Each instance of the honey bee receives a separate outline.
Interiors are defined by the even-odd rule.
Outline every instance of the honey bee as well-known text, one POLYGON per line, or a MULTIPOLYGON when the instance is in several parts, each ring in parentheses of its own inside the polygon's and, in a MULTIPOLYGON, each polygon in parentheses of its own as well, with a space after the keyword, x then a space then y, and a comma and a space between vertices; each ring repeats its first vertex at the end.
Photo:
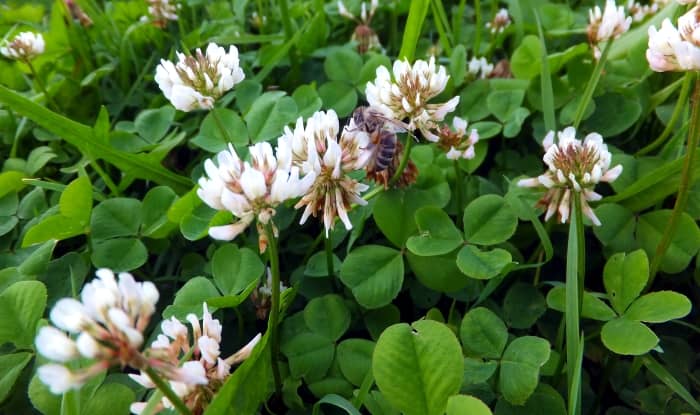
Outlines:
POLYGON ((407 131, 407 126, 403 123, 388 118, 380 111, 375 108, 362 106, 355 109, 352 115, 352 119, 355 125, 354 129, 366 132, 369 136, 370 142, 366 150, 371 151, 366 169, 369 174, 375 174, 383 171, 390 167, 397 151, 397 139, 396 132, 402 132, 407 131))

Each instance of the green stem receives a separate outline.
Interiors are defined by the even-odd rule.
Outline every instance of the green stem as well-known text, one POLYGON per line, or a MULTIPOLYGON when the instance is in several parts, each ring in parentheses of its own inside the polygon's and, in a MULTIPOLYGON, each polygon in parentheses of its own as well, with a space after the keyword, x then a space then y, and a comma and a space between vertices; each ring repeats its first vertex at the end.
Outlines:
POLYGON ((565 311, 566 327, 566 339, 567 383, 569 390, 569 396, 575 393, 580 397, 580 390, 576 393, 573 389, 573 384, 578 384, 580 389, 580 382, 576 382, 574 376, 576 372, 576 363, 578 360, 580 340, 580 303, 581 281, 579 268, 580 264, 581 247, 579 246, 581 238, 579 234, 583 232, 582 227, 579 227, 582 222, 582 216, 580 198, 579 194, 572 192, 571 196, 573 199, 568 239, 566 270, 566 307, 565 311))
POLYGON ((101 167, 97 161, 90 161, 90 165, 98 174, 102 179, 107 187, 109 188, 113 195, 118 196, 120 193, 116 185, 105 171, 101 167))
POLYGON ((409 137, 406 144, 400 163, 396 171, 389 181, 389 187, 396 183, 401 177, 410 157, 410 154, 414 140, 410 137, 409 137))
POLYGON ((594 92, 598 83, 613 42, 613 40, 609 40, 606 45, 599 60, 597 62, 590 77, 576 111, 572 127, 577 128, 582 120, 587 107, 591 100, 594 92))
POLYGON ((213 110, 209 112, 211 113, 214 120, 218 128, 222 134, 227 143, 233 143, 232 138, 231 138, 222 121, 218 114, 217 110, 213 108, 213 110))
POLYGON ((690 92, 690 88, 694 74, 693 72, 686 72, 675 108, 663 132, 655 140, 638 151, 634 156, 642 156, 647 154, 661 146, 672 133, 678 119, 684 111, 686 107, 686 101, 690 92))
POLYGON ((65 393, 61 401, 61 407, 60 411, 61 415, 80 415, 80 390, 72 390, 65 393))
POLYGON ((465 8, 466 0, 460 0, 459 2, 457 15, 459 20, 453 22, 453 35, 455 43, 459 44, 461 41, 461 30, 465 8))
POLYGON ((333 278, 334 274, 333 251, 332 240, 330 237, 326 237, 324 242, 325 246, 326 261, 327 267, 328 276, 333 278))
POLYGON ((154 384, 173 405, 176 410, 182 415, 191 415, 190 411, 180 398, 171 388, 156 372, 152 367, 147 366, 143 369, 154 384))
POLYGON ((277 398, 281 397, 282 389, 282 383, 278 364, 279 348, 278 325, 280 314, 280 279, 279 258, 277 242, 271 222, 265 228, 268 240, 269 260, 272 275, 271 300, 271 307, 269 320, 269 324, 271 347, 271 363, 277 398))
POLYGON ((671 216, 667 224, 661 239, 656 248, 655 254, 651 262, 650 271, 650 277, 646 287, 647 291, 652 286, 662 259, 667 250, 676 231, 677 227, 686 207, 689 195, 689 191, 695 166, 694 166, 697 148, 700 136, 700 83, 696 75, 695 85, 691 102, 692 107, 687 142, 687 150, 679 185, 679 188, 671 216))
POLYGON ((463 199, 463 173, 459 165, 458 159, 454 161, 455 177, 455 187, 456 213, 456 224, 457 228, 461 229, 463 225, 462 223, 463 219, 462 209, 463 199))
POLYGON ((368 201, 375 197, 381 193, 385 190, 383 186, 380 185, 375 187, 370 191, 366 193, 362 196, 365 201, 368 201))
POLYGON ((475 16, 475 34, 473 50, 474 56, 477 57, 481 54, 480 53, 481 33, 483 24, 482 25, 481 6, 481 0, 474 0, 475 16))
POLYGON ((48 92, 43 82, 38 75, 29 59, 23 60, 28 67, 32 75, 35 82, 39 88, 46 98, 47 102, 52 107, 55 112, 61 113, 59 106, 55 102, 48 92))

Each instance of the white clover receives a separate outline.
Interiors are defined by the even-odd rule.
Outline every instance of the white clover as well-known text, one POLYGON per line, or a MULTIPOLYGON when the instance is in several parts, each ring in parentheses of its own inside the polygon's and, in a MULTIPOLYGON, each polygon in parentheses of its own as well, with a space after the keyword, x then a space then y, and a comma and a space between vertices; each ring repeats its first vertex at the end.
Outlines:
POLYGON ((365 53, 370 50, 381 50, 381 45, 378 37, 376 33, 371 27, 372 19, 378 7, 378 0, 372 0, 370 3, 369 11, 365 2, 361 2, 359 18, 349 11, 343 2, 339 0, 337 6, 339 15, 344 17, 357 23, 356 27, 351 38, 352 41, 357 42, 357 48, 360 53, 365 53))
MULTIPOLYGON (((199 179, 197 194, 205 203, 214 209, 230 211, 239 220, 233 224, 211 227, 208 232, 211 237, 222 240, 232 240, 247 228, 256 219, 259 228, 270 223, 275 213, 275 207, 284 201, 298 197, 306 193, 315 177, 313 172, 308 173, 301 179, 299 167, 289 165, 288 161, 279 164, 268 142, 262 142, 249 147, 251 162, 243 162, 232 145, 217 155, 217 165, 210 159, 206 160, 204 166, 206 175, 199 179)), ((265 249, 266 241, 261 231, 260 248, 262 253, 265 249)), ((282 159, 289 160, 289 156, 285 155, 282 159)))
POLYGON ((576 130, 572 127, 568 127, 557 133, 558 143, 554 143, 555 133, 551 130, 542 142, 546 153, 542 158, 549 169, 543 174, 534 178, 521 179, 517 184, 522 187, 543 187, 548 190, 538 204, 546 208, 545 220, 549 220, 557 212, 560 223, 565 223, 569 218, 574 197, 579 197, 583 214, 590 218, 595 225, 600 227, 601 223, 587 202, 599 200, 603 197, 594 191, 595 185, 601 182, 611 182, 617 179, 622 171, 622 165, 617 165, 611 168, 611 155, 600 134, 594 133, 588 134, 583 141, 576 138, 576 130))
POLYGON ((587 29, 588 39, 593 48, 595 58, 599 60, 601 53, 598 44, 602 42, 606 42, 617 38, 624 33, 628 31, 632 21, 632 17, 626 16, 623 6, 616 7, 615 0, 606 0, 603 13, 598 5, 589 10, 589 24, 587 29))
POLYGON ((496 14, 492 20, 492 21, 486 23, 486 28, 488 28, 492 34, 496 34, 501 33, 511 24, 510 16, 507 9, 501 8, 496 14))
POLYGON ((39 367, 36 374, 43 383, 48 386, 50 391, 55 394, 62 394, 73 389, 79 389, 84 383, 84 379, 76 375, 63 365, 55 364, 46 364, 39 367))
POLYGON ((659 3, 653 2, 650 4, 642 4, 634 0, 628 0, 627 5, 626 5, 633 22, 641 22, 649 16, 654 15, 659 9, 659 3))
POLYGON ((180 8, 180 5, 175 3, 170 0, 147 0, 148 4, 149 4, 148 9, 149 16, 148 20, 152 22, 154 26, 162 28, 166 27, 169 21, 178 21, 178 15, 177 13, 180 8))
POLYGON ((45 47, 45 43, 42 35, 38 33, 28 32, 21 32, 10 41, 0 46, 0 54, 10 59, 24 61, 28 61, 44 53, 45 47))
POLYGON ((479 135, 476 129, 471 129, 467 134, 467 121, 459 117, 454 117, 453 122, 453 130, 444 125, 439 132, 440 142, 439 140, 438 145, 447 151, 446 157, 453 160, 464 159, 473 159, 475 156, 475 150, 474 146, 479 140, 479 135))
POLYGON ((474 76, 482 79, 487 78, 490 76, 494 69, 494 65, 488 62, 485 57, 478 58, 475 56, 468 62, 468 72, 474 76))
POLYGON ((365 205, 367 203, 358 195, 369 187, 348 176, 348 173, 363 168, 362 148, 367 146, 367 134, 343 133, 339 139, 339 121, 337 115, 332 109, 327 112, 318 111, 308 119, 305 128, 302 117, 298 119, 294 130, 285 127, 284 133, 278 140, 277 150, 282 163, 292 168, 299 168, 308 175, 313 175, 314 180, 294 208, 306 207, 299 223, 304 224, 309 216, 317 216, 322 212, 324 227, 327 235, 334 226, 335 218, 339 217, 347 229, 352 229, 352 224, 348 216, 348 212, 353 204, 365 205))
POLYGON ((649 38, 646 56, 651 69, 658 72, 700 70, 700 41, 700 33, 697 29, 699 24, 695 12, 697 6, 679 19, 679 26, 681 30, 676 29, 668 18, 663 20, 660 30, 651 25, 648 30, 649 38))
POLYGON ((439 139, 431 130, 438 128, 438 122, 442 121, 446 115, 454 110, 459 102, 459 96, 455 96, 445 103, 437 104, 429 104, 428 102, 443 91, 449 78, 443 66, 436 67, 435 58, 431 57, 429 61, 418 60, 412 65, 406 60, 399 60, 394 63, 391 74, 385 66, 377 67, 375 81, 367 84, 365 92, 368 101, 371 106, 379 108, 391 118, 398 121, 408 120, 408 130, 413 131, 418 129, 427 140, 435 142, 439 139))
POLYGON ((75 342, 66 335, 63 331, 51 326, 45 326, 40 329, 35 341, 38 352, 49 359, 59 362, 66 362, 80 356, 75 342))
POLYGON ((228 52, 222 47, 210 42, 204 55, 199 48, 191 57, 179 52, 177 52, 178 62, 174 63, 163 59, 156 69, 155 80, 167 99, 179 110, 188 112, 197 109, 212 109, 216 100, 226 92, 242 81, 246 77, 239 65, 238 49, 234 46, 230 46, 228 52))

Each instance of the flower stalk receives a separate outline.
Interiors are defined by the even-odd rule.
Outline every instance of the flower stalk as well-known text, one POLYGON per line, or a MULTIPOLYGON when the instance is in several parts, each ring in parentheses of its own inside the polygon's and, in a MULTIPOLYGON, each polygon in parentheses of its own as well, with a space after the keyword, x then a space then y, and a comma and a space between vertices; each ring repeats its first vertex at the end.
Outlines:
POLYGON ((399 165, 396 171, 389 181, 389 187, 395 184, 401 177, 410 157, 410 154, 414 140, 410 138, 406 141, 406 145, 399 165))
POLYGON ((689 195, 689 190, 692 180, 697 149, 700 139, 700 81, 694 72, 691 76, 695 78, 695 84, 691 101, 691 114, 687 142, 687 150, 685 160, 681 174, 679 188, 671 216, 667 224, 661 239, 656 248, 655 254, 651 262, 650 269, 650 276, 646 288, 648 290, 652 286, 662 260, 675 234, 681 217, 686 207, 689 195))
POLYGON ((269 252, 268 256, 272 275, 271 294, 271 304, 269 324, 271 347, 271 364, 274 380, 275 388, 275 392, 278 397, 281 397, 282 389, 282 385, 278 362, 279 350, 279 345, 278 326, 280 315, 280 280, 279 257, 277 242, 274 231, 271 224, 265 225, 265 231, 267 235, 269 252))
POLYGON ((146 366, 143 370, 157 388, 173 405, 176 410, 182 415, 191 415, 191 412, 177 394, 172 389, 167 382, 162 379, 152 367, 146 366))

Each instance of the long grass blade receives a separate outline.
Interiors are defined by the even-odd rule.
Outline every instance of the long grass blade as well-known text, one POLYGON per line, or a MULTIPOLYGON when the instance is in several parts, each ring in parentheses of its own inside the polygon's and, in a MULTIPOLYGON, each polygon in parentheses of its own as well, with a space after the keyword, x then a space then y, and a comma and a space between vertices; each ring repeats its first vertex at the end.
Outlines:
POLYGON ((641 358, 644 366, 675 393, 689 404, 695 411, 700 412, 700 404, 684 386, 662 365, 651 356, 647 355, 641 358))
POLYGON ((552 82, 546 45, 539 14, 535 11, 535 16, 541 45, 542 49, 540 83, 545 131, 556 131, 556 124, 554 102, 552 82))
MULTIPOLYGON (((583 232, 583 229, 579 229, 579 221, 575 219, 580 213, 580 203, 573 203, 573 209, 570 220, 567 250, 566 275, 566 301, 565 318, 567 377, 568 375, 569 396, 574 395, 580 396, 580 381, 576 379, 576 363, 579 355, 580 333, 579 284, 579 265, 580 261, 579 232, 583 232)), ((573 194, 572 197, 574 201, 580 200, 577 194, 573 194)), ((569 415, 573 415, 570 411, 569 415)))
POLYGON ((430 0, 413 0, 411 4, 408 15, 403 36, 401 48, 399 54, 399 58, 405 58, 410 61, 414 60, 416 48, 424 22, 425 21, 430 4, 430 0))

